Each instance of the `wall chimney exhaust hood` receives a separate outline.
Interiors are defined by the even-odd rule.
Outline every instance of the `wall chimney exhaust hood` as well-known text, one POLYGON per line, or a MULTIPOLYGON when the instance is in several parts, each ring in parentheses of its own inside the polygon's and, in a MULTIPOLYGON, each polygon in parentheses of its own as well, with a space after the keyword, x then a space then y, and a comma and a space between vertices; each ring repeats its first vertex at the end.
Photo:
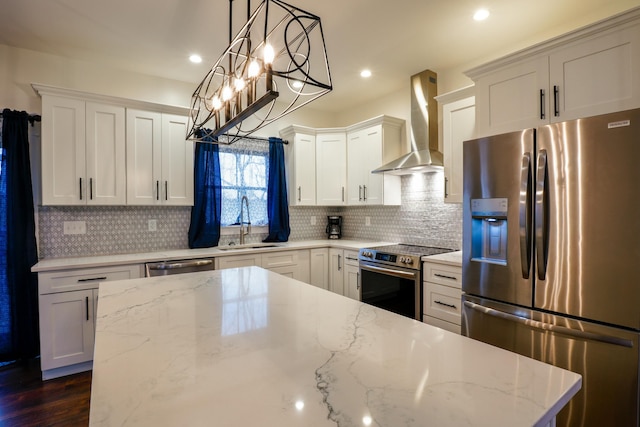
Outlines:
POLYGON ((437 105, 435 99, 437 95, 437 74, 430 70, 426 70, 411 77, 411 151, 403 156, 377 168, 371 173, 384 173, 398 175, 426 172, 434 172, 443 170, 443 154, 438 151, 438 128, 437 105))

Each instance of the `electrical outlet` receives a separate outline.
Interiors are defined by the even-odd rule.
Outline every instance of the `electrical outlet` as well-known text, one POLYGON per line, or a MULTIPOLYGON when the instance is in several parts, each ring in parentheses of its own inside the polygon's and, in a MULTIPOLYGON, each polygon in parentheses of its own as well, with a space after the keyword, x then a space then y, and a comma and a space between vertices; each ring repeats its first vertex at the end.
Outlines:
POLYGON ((316 225, 316 216, 311 216, 310 219, 310 225, 316 225))
POLYGON ((369 216, 366 216, 365 219, 365 226, 370 226, 371 224, 371 220, 369 216))
POLYGON ((63 221, 63 232, 65 235, 69 235, 86 234, 86 221, 63 221))
POLYGON ((148 231, 156 231, 157 229, 157 220, 155 219, 150 219, 152 220, 148 220, 148 231))

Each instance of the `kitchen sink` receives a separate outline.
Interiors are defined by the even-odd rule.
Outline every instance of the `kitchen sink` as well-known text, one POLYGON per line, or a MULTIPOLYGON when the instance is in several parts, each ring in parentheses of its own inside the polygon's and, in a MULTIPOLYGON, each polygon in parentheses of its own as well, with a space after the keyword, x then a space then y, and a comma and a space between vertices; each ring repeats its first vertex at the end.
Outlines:
POLYGON ((224 251, 236 250, 247 249, 256 249, 267 248, 278 247, 282 246, 277 244, 271 243, 255 243, 251 244, 235 245, 222 246, 218 246, 218 249, 224 251))

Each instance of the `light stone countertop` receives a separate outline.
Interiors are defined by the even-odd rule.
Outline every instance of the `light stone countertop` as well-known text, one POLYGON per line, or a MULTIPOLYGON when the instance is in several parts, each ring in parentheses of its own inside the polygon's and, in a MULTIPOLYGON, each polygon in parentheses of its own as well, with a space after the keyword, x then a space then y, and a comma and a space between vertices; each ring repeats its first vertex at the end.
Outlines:
POLYGON ((113 282, 100 287, 91 397, 90 426, 330 426, 530 426, 546 425, 580 388, 580 375, 388 312, 257 267, 242 268, 113 282))
POLYGON ((153 262, 216 257, 228 256, 251 253, 257 253, 282 250, 296 250, 328 247, 357 250, 364 247, 393 244, 389 242, 337 239, 333 240, 325 239, 321 240, 294 241, 278 243, 274 243, 277 247, 222 250, 217 247, 198 249, 188 249, 140 253, 97 256, 60 258, 43 259, 31 268, 32 272, 41 272, 61 270, 73 268, 85 268, 132 264, 141 264, 147 262, 153 262))
POLYGON ((441 264, 446 264, 454 266, 461 267, 462 265, 462 251, 454 251, 456 252, 451 252, 435 255, 422 257, 421 259, 423 262, 428 261, 432 261, 437 262, 441 264))

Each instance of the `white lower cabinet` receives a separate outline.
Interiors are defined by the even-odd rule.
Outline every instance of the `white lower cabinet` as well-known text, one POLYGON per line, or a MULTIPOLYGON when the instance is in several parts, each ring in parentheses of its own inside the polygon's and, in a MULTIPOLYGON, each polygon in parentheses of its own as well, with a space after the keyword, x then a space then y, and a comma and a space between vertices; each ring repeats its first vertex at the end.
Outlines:
POLYGON ((329 248, 329 291, 355 299, 360 300, 359 270, 358 261, 358 251, 329 248))
POLYGON ((142 277, 142 265, 126 265, 98 268, 74 269, 39 273, 39 308, 41 363, 42 376, 44 380, 84 371, 91 369, 94 348, 95 325, 98 300, 98 285, 104 282, 142 277))
POLYGON ((310 250, 290 250, 288 251, 280 251, 261 253, 234 255, 215 258, 215 270, 250 266, 259 266, 277 273, 306 283, 310 282, 310 250))
POLYGON ((461 309, 462 293, 461 288, 462 268, 451 264, 439 263, 435 261, 426 261, 423 265, 424 276, 423 289, 423 322, 453 332, 461 334, 461 309))
POLYGON ((329 289, 329 248, 310 249, 310 284, 327 290, 329 289))

